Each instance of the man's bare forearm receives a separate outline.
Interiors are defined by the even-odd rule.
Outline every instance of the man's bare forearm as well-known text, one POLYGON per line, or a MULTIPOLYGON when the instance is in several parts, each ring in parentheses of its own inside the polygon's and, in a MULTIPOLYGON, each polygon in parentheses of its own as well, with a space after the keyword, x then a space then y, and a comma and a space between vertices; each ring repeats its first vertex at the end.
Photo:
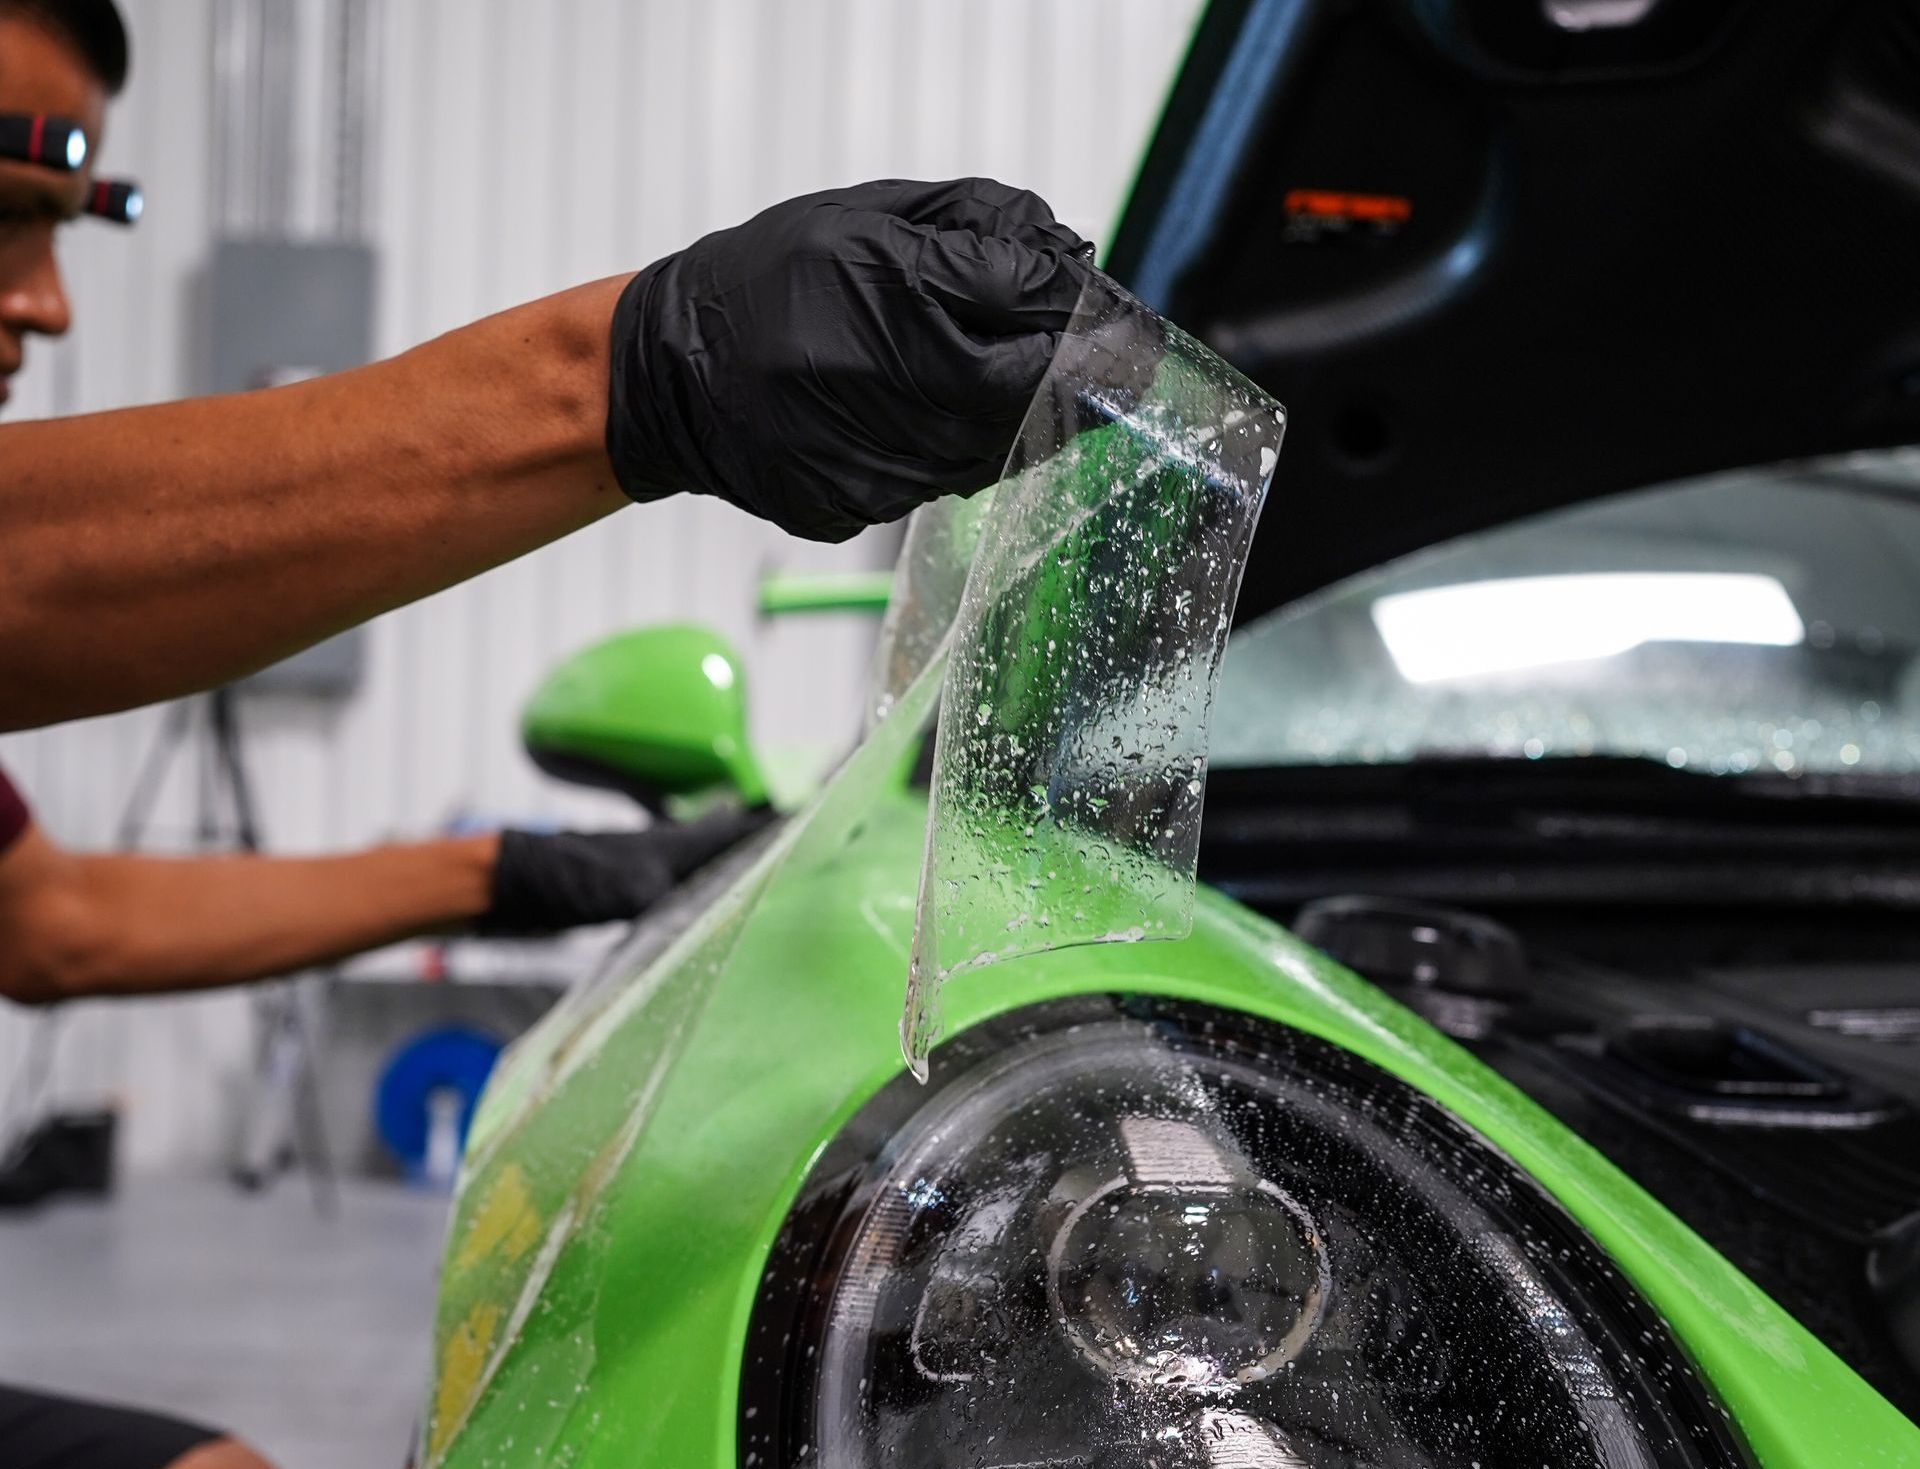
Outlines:
POLYGON ((0 992, 30 1002, 201 989, 241 983, 320 964, 409 936, 457 927, 486 912, 498 838, 488 835, 377 848, 345 856, 304 859, 242 856, 191 858, 46 853, 51 869, 6 925, 13 943, 0 966, 0 992))
POLYGON ((636 275, 579 288, 478 323, 383 364, 262 393, 0 429, 0 730, 123 708, 223 682, 329 634, 523 553, 635 500, 688 492, 715 495, 800 535, 839 541, 945 493, 972 493, 991 482, 1087 286, 1089 249, 1036 195, 980 178, 930 182, 886 180, 789 200, 661 259, 636 275))
POLYGON ((287 388, 0 428, 0 729, 26 727, 143 704, 224 682, 349 626, 511 559, 625 505, 604 452, 609 324, 622 278, 567 291, 476 323, 382 363, 287 388))

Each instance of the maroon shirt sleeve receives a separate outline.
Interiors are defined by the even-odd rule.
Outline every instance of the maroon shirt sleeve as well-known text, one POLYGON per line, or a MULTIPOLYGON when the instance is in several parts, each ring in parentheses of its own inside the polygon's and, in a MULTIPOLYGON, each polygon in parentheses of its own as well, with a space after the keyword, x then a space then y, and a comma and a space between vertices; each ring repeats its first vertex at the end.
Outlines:
POLYGON ((30 813, 20 793, 7 777, 4 769, 0 769, 0 854, 4 853, 26 829, 31 821, 30 813))

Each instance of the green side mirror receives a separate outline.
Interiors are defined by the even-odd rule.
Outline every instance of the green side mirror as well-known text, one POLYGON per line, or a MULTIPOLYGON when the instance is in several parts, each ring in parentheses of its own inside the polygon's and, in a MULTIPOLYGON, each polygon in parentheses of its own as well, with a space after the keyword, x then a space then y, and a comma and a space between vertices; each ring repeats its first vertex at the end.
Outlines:
POLYGON ((622 790, 657 812, 669 796, 691 796, 725 787, 751 806, 767 801, 766 780, 747 743, 744 675, 736 652, 717 632, 694 624, 675 624, 615 635, 576 653, 554 669, 528 699, 521 721, 523 743, 537 766, 557 778, 622 790))
POLYGON ((894 578, 892 569, 874 572, 773 574, 763 577, 759 586, 759 611, 765 616, 838 612, 863 612, 878 615, 885 613, 892 591, 894 578))

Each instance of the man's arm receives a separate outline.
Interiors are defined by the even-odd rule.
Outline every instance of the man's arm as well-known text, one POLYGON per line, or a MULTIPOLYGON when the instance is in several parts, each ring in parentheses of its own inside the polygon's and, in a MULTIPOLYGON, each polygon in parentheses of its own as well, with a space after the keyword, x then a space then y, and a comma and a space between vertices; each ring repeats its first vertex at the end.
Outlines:
POLYGON ((594 833, 517 831, 385 846, 347 855, 323 857, 93 855, 64 852, 30 824, 0 852, 0 998, 34 1005, 84 997, 173 992, 243 983, 325 963, 405 937, 461 929, 492 933, 534 934, 636 918, 673 891, 678 883, 765 828, 774 818, 765 808, 745 811, 722 809, 690 823, 658 822, 642 830, 594 833))
POLYGON ((176 858, 68 853, 31 828, 0 857, 0 997, 31 1005, 89 996, 142 994, 230 985, 324 963, 383 943, 463 924, 488 911, 499 837, 487 835, 383 847, 344 856, 305 859, 238 856, 176 858))
POLYGON ((1036 196, 985 179, 926 184, 890 180, 791 200, 628 276, 580 287, 458 330, 386 362, 287 388, 0 429, 0 731, 129 707, 225 682, 336 631, 482 571, 595 520, 625 502, 685 492, 719 495, 798 534, 837 541, 943 493, 969 493, 992 483, 1087 278, 1086 247, 1036 196))
POLYGON ((684 493, 719 495, 802 536, 838 541, 940 494, 967 494, 992 483, 1087 278, 1087 247, 1034 195, 985 178, 930 183, 883 181, 789 200, 644 269, 503 312, 382 363, 286 388, 0 429, 0 731, 109 712, 212 686, 570 532, 632 500, 684 493))
POLYGON ((625 504, 604 450, 610 321, 625 277, 583 286, 483 320, 382 363, 309 382, 260 392, 0 428, 0 729, 21 728, 142 704, 229 680, 330 634, 461 580, 583 526, 625 504))

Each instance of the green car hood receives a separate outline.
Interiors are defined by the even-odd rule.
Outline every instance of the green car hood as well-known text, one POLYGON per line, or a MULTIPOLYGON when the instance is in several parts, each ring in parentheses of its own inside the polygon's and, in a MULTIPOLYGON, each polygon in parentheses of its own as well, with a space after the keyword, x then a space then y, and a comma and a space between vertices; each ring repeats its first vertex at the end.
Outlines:
MULTIPOLYGON (((736 1464, 736 1401, 748 1321, 770 1246, 811 1164, 848 1116, 903 1069, 895 1026, 909 947, 925 807, 915 794, 885 795, 830 861, 777 875, 763 894, 733 958, 652 1102, 651 1121, 601 1198, 597 1222, 561 1248, 536 1306, 509 1329, 514 1301, 489 1295, 490 1262, 541 1248, 541 1222, 511 1183, 522 1133, 500 1140, 492 1192, 469 1211, 449 1244, 427 1462, 728 1469, 736 1464), (504 1329, 518 1330, 516 1347, 484 1385, 479 1380, 488 1345, 504 1329)), ((1666 1318, 1764 1467, 1920 1465, 1920 1431, 1648 1194, 1509 1084, 1372 986, 1231 901, 1203 890, 1192 935, 1178 942, 1057 950, 957 978, 946 997, 950 1033, 1040 1000, 1092 992, 1154 993, 1240 1009, 1347 1047, 1433 1097, 1528 1172, 1583 1225, 1666 1318)), ((626 1105, 626 1076, 599 1077, 609 1109, 626 1105)))

